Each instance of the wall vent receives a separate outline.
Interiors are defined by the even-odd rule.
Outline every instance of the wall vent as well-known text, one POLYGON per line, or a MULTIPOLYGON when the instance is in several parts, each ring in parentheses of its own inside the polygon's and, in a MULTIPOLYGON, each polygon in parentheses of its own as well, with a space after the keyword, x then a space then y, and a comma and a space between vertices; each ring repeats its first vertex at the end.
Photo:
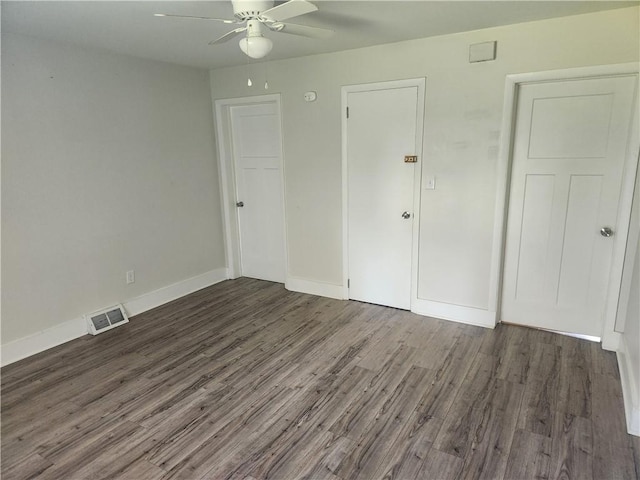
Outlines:
POLYGON ((474 63, 481 62, 496 60, 497 41, 490 41, 481 43, 473 44, 469 46, 469 63, 474 63))
POLYGON ((86 315, 85 316, 90 334, 95 335, 111 329, 129 322, 128 317, 125 312, 123 306, 119 304, 115 306, 86 315))

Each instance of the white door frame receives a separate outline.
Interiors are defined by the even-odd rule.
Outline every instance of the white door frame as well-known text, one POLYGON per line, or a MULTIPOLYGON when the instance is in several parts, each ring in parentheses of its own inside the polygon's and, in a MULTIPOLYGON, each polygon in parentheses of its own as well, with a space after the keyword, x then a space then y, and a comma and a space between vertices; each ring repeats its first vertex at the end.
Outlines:
POLYGON ((348 280, 349 276, 348 240, 348 198, 347 127, 348 121, 346 115, 349 93, 412 87, 417 87, 417 105, 416 138, 415 143, 418 150, 414 153, 419 157, 414 172, 413 217, 412 257, 411 262, 411 308, 413 309, 417 299, 418 259, 420 212, 420 193, 422 173, 425 102, 426 77, 419 78, 343 86, 341 91, 342 119, 341 131, 342 135, 342 215, 343 289, 342 293, 345 300, 349 298, 348 280))
MULTIPOLYGON (((569 80, 626 75, 637 75, 640 71, 640 62, 629 63, 507 75, 505 85, 503 116, 498 161, 498 178, 490 280, 489 285, 489 311, 496 313, 496 321, 500 321, 500 307, 506 238, 505 238, 510 181, 516 104, 519 86, 526 83, 537 82, 569 80)), ((638 167, 638 152, 640 148, 640 137, 638 133, 639 122, 637 109, 635 109, 631 127, 631 136, 625 159, 616 231, 614 242, 610 274, 610 284, 607 292, 602 340, 603 349, 617 350, 620 340, 620 334, 614 331, 628 233, 636 172, 638 167)), ((639 94, 636 89, 636 102, 639 94)))
POLYGON ((625 258, 621 283, 621 290, 618 304, 617 319, 616 317, 615 331, 619 333, 624 333, 627 316, 627 312, 632 289, 631 281, 634 264, 640 236, 640 168, 636 173, 636 177, 634 189, 634 197, 631 212, 631 219, 629 225, 629 232, 627 242, 625 258))
POLYGON ((282 129, 281 99, 280 94, 265 95, 248 97, 215 100, 215 116, 218 151, 218 157, 220 192, 222 204, 222 216, 224 232, 224 243, 228 276, 232 279, 241 277, 240 237, 238 215, 236 204, 237 198, 235 164, 233 154, 233 144, 231 136, 232 131, 230 109, 235 106, 259 105, 273 103, 277 107, 280 123, 280 142, 281 150, 280 165, 282 188, 281 192, 284 218, 285 277, 288 277, 288 258, 286 217, 285 190, 284 154, 283 148, 282 129))

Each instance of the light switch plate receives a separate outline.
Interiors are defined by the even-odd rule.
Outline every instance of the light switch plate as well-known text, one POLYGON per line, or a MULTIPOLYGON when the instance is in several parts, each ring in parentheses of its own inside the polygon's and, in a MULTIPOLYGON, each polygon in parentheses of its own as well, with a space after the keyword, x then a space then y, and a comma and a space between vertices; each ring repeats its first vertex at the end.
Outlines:
POLYGON ((435 188, 435 176, 429 176, 425 177, 425 185, 424 189, 427 190, 434 190, 435 188))

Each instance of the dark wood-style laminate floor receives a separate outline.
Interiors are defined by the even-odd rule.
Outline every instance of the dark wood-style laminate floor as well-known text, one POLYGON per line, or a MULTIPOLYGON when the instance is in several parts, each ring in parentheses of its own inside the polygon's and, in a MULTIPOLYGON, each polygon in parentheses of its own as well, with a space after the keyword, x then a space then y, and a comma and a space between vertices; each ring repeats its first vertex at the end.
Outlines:
POLYGON ((445 479, 454 478, 519 479, 630 479, 638 477, 638 439, 626 434, 619 376, 614 354, 602 351, 598 344, 505 324, 490 330, 422 317, 403 311, 356 302, 339 301, 286 291, 280 284, 242 278, 218 284, 138 316, 127 325, 94 337, 84 337, 2 369, 2 479, 87 479, 92 478, 165 479, 445 479))

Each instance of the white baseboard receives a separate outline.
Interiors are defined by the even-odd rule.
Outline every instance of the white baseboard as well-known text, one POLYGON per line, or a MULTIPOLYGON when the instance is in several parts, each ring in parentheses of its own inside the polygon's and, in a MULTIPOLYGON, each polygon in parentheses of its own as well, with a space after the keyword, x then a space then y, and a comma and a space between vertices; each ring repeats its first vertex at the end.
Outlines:
POLYGON ((339 285, 322 282, 314 281, 293 277, 287 277, 285 284, 285 289, 292 291, 309 294, 331 298, 342 300, 344 299, 343 292, 343 286, 339 285))
POLYGON ((603 332, 603 335, 601 339, 603 350, 618 352, 621 348, 622 340, 622 336, 620 333, 611 331, 613 332, 603 332))
POLYGON ((623 339, 617 352, 617 357, 620 373, 625 412, 627 427, 627 432, 632 435, 640 436, 640 398, 637 397, 640 395, 639 386, 637 383, 640 373, 638 365, 633 365, 627 351, 626 343, 623 339))
MULTIPOLYGON (((87 327, 86 320, 81 317, 67 321, 25 337, 6 343, 0 347, 0 362, 2 366, 10 364, 85 335, 87 334, 87 327)), ((198 290, 220 282, 228 278, 227 268, 219 268, 148 293, 122 303, 128 315, 133 316, 164 304, 198 290)))
POLYGON ((219 268, 205 273, 173 284, 145 294, 122 303, 128 315, 133 316, 144 312, 194 292, 201 289, 228 279, 228 268, 219 268))
POLYGON ((422 299, 418 299, 413 302, 411 311, 418 314, 451 321, 494 329, 496 321, 496 312, 470 307, 456 305, 440 302, 431 301, 422 299))
MULTIPOLYGON (((411 311, 418 314, 451 321, 495 329, 496 313, 480 309, 418 299, 411 308, 411 311)), ((285 288, 292 291, 343 300, 348 298, 348 290, 341 285, 327 283, 314 281, 293 277, 287 277, 285 284, 285 288)))
POLYGON ((2 367, 72 340, 87 335, 87 324, 85 319, 81 317, 67 321, 25 337, 20 338, 7 343, 1 346, 0 360, 2 367))

